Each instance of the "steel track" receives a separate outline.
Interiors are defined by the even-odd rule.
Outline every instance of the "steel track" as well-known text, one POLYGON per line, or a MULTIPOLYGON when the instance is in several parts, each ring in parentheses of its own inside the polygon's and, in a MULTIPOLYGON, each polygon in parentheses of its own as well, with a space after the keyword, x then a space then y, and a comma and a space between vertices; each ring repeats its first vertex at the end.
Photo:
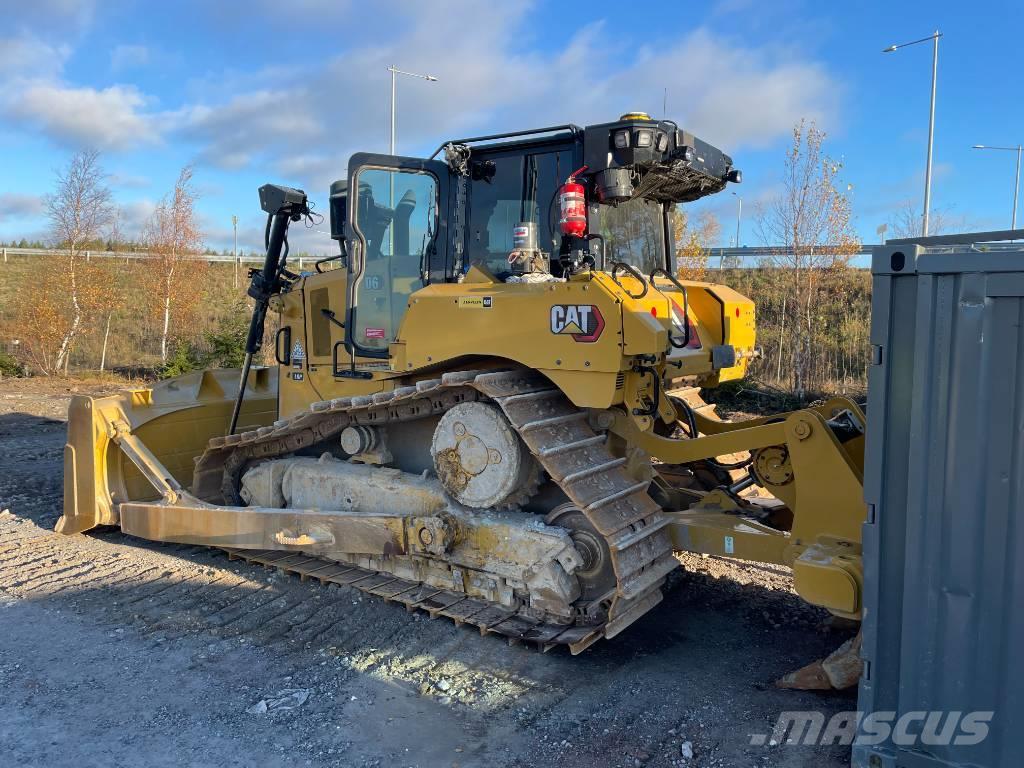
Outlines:
POLYGON ((592 429, 585 410, 576 407, 548 379, 531 371, 463 371, 371 396, 353 397, 313 403, 307 412, 254 431, 213 440, 196 466, 192 493, 214 503, 237 504, 240 474, 251 460, 285 455, 335 437, 349 424, 384 425, 440 414, 459 402, 486 400, 499 406, 543 468, 605 540, 615 574, 615 586, 598 599, 574 604, 577 620, 570 625, 552 623, 532 614, 526 606, 508 606, 461 592, 455 585, 449 590, 399 578, 387 572, 387 558, 375 559, 373 569, 292 552, 226 549, 230 555, 324 581, 348 585, 391 601, 478 627, 483 634, 493 633, 545 649, 566 644, 575 655, 602 637, 614 637, 660 602, 663 578, 677 566, 666 529, 667 519, 647 492, 648 484, 627 474, 625 460, 610 453, 606 434, 592 429))

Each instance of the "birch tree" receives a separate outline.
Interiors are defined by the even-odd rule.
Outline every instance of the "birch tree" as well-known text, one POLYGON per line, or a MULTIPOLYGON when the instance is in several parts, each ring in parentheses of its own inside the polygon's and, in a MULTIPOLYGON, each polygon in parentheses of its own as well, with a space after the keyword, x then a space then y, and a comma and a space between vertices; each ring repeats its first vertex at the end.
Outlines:
MULTIPOLYGON (((101 349, 99 368, 100 373, 105 372, 108 347, 112 320, 115 313, 122 303, 123 291, 110 291, 104 294, 107 300, 102 302, 99 308, 101 313, 105 318, 101 349)), ((116 253, 120 252, 123 246, 123 237, 120 226, 121 210, 115 207, 111 219, 110 229, 107 238, 108 250, 116 253)), ((115 281, 111 280, 111 285, 116 285, 115 281)))
MULTIPOLYGON (((921 236, 921 225, 922 217, 921 210, 912 200, 907 200, 889 217, 887 239, 915 238, 921 236)), ((929 235, 935 235, 971 231, 971 226, 964 217, 956 217, 948 210, 940 208, 931 208, 929 215, 929 235)))
POLYGON ((786 271, 789 280, 784 321, 787 327, 791 367, 791 385, 798 398, 806 396, 811 369, 815 316, 812 310, 826 270, 845 267, 860 245, 851 223, 851 205, 847 194, 837 186, 842 163, 824 154, 823 147, 826 133, 802 120, 794 127, 792 145, 786 153, 781 193, 759 211, 757 223, 763 243, 781 245, 780 251, 769 256, 770 262, 786 271))
MULTIPOLYGON (((100 344, 98 366, 101 373, 105 371, 108 355, 108 348, 113 320, 120 310, 132 303, 126 292, 130 287, 125 284, 124 273, 125 267, 112 259, 94 259, 89 263, 81 265, 80 274, 84 287, 80 299, 81 309, 89 327, 89 336, 100 344)), ((95 350, 95 343, 91 345, 95 350)))
POLYGON ((66 290, 66 300, 70 304, 66 319, 60 314, 54 313, 60 320, 60 337, 54 357, 43 370, 47 373, 67 369, 74 344, 82 329, 83 319, 82 293, 88 286, 81 273, 82 253, 89 243, 97 240, 112 218, 111 192, 105 183, 105 175, 101 168, 97 151, 90 150, 75 153, 65 170, 57 172, 57 187, 54 193, 45 198, 45 207, 51 228, 51 238, 55 246, 66 251, 61 258, 59 278, 66 290))
POLYGON ((149 222, 146 239, 153 260, 146 265, 161 329, 160 336, 160 356, 163 363, 167 362, 170 351, 170 343, 177 328, 175 321, 183 322, 195 314, 197 300, 201 292, 206 262, 201 258, 202 240, 196 219, 194 207, 197 197, 192 182, 193 169, 190 165, 182 168, 173 190, 158 204, 149 222))

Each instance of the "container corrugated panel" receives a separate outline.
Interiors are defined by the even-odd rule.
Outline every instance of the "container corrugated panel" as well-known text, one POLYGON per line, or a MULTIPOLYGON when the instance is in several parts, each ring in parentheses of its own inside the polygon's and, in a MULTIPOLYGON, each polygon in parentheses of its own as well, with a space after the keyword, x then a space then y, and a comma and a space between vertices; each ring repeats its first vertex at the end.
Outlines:
MULTIPOLYGON (((853 751, 853 765, 874 768, 950 766, 1016 767, 1024 761, 1024 544, 1024 250, 984 253, 972 250, 936 252, 914 246, 882 246, 873 254, 872 363, 870 367, 865 492, 868 509, 863 539, 865 564, 864 674, 860 685, 858 709, 864 714, 894 712, 917 743, 889 736, 876 745, 883 731, 861 732, 853 751), (978 743, 927 744, 924 732, 949 724, 948 715, 925 728, 922 713, 993 712, 986 737, 978 743)), ((972 742, 980 731, 961 722, 955 734, 972 742)))

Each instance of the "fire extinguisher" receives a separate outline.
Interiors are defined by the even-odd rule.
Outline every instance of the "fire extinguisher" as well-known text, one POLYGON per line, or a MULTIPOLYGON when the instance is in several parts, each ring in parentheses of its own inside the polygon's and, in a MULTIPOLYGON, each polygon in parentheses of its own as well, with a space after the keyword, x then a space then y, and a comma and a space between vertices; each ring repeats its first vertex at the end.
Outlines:
POLYGON ((563 236, 581 238, 585 236, 587 228, 585 187, 576 181, 576 177, 587 169, 586 164, 571 174, 559 190, 560 210, 560 230, 563 236))

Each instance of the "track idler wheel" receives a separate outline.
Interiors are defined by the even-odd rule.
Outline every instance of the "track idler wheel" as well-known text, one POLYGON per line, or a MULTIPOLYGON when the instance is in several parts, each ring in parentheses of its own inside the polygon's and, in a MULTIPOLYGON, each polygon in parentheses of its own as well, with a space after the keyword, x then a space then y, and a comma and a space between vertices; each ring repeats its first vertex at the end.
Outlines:
POLYGON ((583 564, 573 572, 579 582, 581 592, 580 598, 584 601, 593 601, 607 596, 616 586, 616 578, 610 552, 605 539, 596 529, 579 508, 570 502, 557 507, 546 516, 545 520, 548 525, 561 527, 569 530, 570 536, 582 558, 583 564))

